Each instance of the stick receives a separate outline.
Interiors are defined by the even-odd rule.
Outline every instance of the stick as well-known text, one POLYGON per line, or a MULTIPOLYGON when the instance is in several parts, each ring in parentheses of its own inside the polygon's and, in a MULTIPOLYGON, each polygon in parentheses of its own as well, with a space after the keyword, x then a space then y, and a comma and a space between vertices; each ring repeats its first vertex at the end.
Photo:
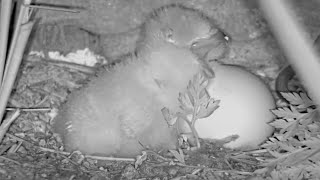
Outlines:
POLYGON ((317 53, 313 48, 311 39, 307 37, 305 32, 299 24, 294 19, 293 13, 288 10, 293 9, 289 5, 286 0, 260 0, 259 2, 267 20, 273 31, 275 36, 283 50, 287 58, 296 72, 302 82, 308 91, 310 95, 317 104, 320 104, 320 85, 319 81, 320 75, 320 62, 319 57, 317 53))
POLYGON ((35 22, 33 21, 32 21, 28 23, 23 25, 22 24, 17 41, 18 41, 17 45, 14 49, 14 53, 11 60, 8 63, 8 64, 4 78, 3 83, 0 89, 0 100, 1 98, 0 105, 0 122, 1 124, 2 120, 4 114, 8 99, 9 99, 11 92, 13 86, 16 78, 23 55, 25 47, 28 41, 28 38, 31 32, 33 26, 35 22))
POLYGON ((1 85, 2 81, 4 70, 5 63, 7 50, 8 40, 8 34, 9 30, 11 13, 12 7, 12 0, 2 0, 1 3, 1 13, 0 17, 1 17, 0 23, 1 21, 0 36, 0 83, 1 85))

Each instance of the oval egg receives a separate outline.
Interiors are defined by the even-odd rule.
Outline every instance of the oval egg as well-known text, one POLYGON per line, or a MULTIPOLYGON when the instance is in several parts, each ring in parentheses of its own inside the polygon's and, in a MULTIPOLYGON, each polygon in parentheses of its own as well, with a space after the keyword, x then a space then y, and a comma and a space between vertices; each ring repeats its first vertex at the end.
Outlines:
POLYGON ((232 135, 239 135, 238 139, 225 144, 224 146, 228 148, 232 148, 251 149, 255 148, 264 141, 272 134, 274 129, 267 123, 273 120, 274 116, 270 110, 275 109, 275 101, 268 87, 256 76, 240 67, 228 65, 216 65, 214 68, 215 77, 209 81, 207 88, 209 95, 216 100, 220 100, 219 108, 212 113, 209 117, 197 120, 195 124, 196 129, 200 138, 218 139, 222 139, 232 135))

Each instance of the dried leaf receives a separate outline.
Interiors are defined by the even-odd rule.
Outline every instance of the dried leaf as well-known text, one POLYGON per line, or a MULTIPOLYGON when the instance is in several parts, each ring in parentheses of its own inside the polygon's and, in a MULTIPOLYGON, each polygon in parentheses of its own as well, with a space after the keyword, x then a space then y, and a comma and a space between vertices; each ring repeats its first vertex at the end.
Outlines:
POLYGON ((179 148, 179 152, 175 150, 169 150, 171 153, 180 163, 185 164, 184 155, 182 150, 180 149, 179 148))
POLYGON ((137 169, 139 165, 140 166, 147 158, 147 153, 144 151, 142 151, 142 155, 138 155, 135 162, 135 169, 137 169))

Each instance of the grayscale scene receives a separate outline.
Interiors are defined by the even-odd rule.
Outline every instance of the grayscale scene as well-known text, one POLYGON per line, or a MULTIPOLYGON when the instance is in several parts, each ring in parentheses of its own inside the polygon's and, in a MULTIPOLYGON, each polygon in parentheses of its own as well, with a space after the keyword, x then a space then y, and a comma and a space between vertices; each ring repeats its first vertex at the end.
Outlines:
POLYGON ((320 101, 320 49, 320 0, 99 0, 0 0, 0 180, 178 180, 287 180, 320 179, 320 119, 318 108, 320 101))

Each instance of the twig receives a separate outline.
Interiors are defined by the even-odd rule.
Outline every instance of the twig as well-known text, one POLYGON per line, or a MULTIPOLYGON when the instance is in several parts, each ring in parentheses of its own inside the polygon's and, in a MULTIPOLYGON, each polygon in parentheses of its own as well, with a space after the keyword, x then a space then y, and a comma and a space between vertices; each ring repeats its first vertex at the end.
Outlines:
POLYGON ((89 158, 99 160, 115 161, 122 161, 135 162, 135 159, 133 158, 123 158, 107 157, 99 156, 85 155, 86 158, 89 158))
POLYGON ((23 5, 30 8, 34 8, 47 10, 60 11, 74 13, 80 13, 80 10, 75 9, 73 8, 72 10, 72 7, 68 8, 69 7, 60 7, 52 5, 48 6, 50 5, 31 5, 25 4, 23 5))
MULTIPOLYGON (((29 145, 31 145, 43 151, 48 152, 60 154, 67 156, 68 156, 72 153, 68 152, 60 151, 52 149, 41 147, 33 144, 21 138, 8 133, 6 135, 19 141, 21 141, 28 144, 29 145)), ((89 158, 99 160, 117 161, 124 161, 135 162, 135 159, 133 158, 124 158, 106 157, 100 156, 84 155, 85 158, 89 158)))
POLYGON ((7 50, 8 40, 8 35, 10 23, 10 19, 12 10, 12 0, 5 0, 1 1, 1 16, 0 14, 1 19, 0 38, 0 83, 1 85, 2 81, 4 70, 5 63, 7 50))
POLYGON ((0 127, 0 143, 2 142, 3 138, 7 131, 10 126, 14 120, 16 120, 18 116, 19 116, 21 111, 19 109, 17 110, 8 118, 4 120, 0 127))
POLYGON ((164 161, 168 161, 167 162, 172 160, 167 158, 166 158, 155 152, 151 150, 143 150, 150 155, 151 155, 151 154, 164 161))
MULTIPOLYGON (((26 19, 26 17, 28 13, 28 8, 25 7, 20 4, 19 8, 19 14, 16 21, 14 29, 13 36, 11 40, 9 52, 6 61, 7 61, 6 64, 7 64, 5 68, 6 69, 8 69, 8 61, 10 61, 10 58, 11 60, 14 53, 14 49, 17 43, 19 34, 21 27, 22 24, 27 22, 26 19)), ((5 79, 5 75, 7 70, 5 70, 3 79, 5 79)), ((1 87, 3 86, 1 83, 1 87)), ((24 0, 26 1, 28 0, 24 0)))
POLYGON ((19 162, 3 156, 0 156, 0 159, 2 159, 16 164, 21 165, 21 163, 19 163, 19 162))
POLYGON ((206 170, 210 170, 216 173, 234 173, 242 175, 252 175, 253 173, 254 172, 249 172, 234 170, 223 170, 216 168, 209 168, 204 166, 200 166, 186 165, 177 163, 176 165, 183 167, 193 168, 197 169, 206 170))
POLYGON ((315 82, 318 82, 318 77, 320 77, 320 68, 319 55, 312 46, 311 39, 307 36, 305 31, 295 18, 292 8, 289 3, 291 1, 271 0, 260 0, 259 2, 262 10, 268 23, 273 31, 277 41, 283 50, 287 58, 296 72, 304 86, 308 91, 313 100, 318 104, 320 104, 320 84, 315 82))
POLYGON ((48 107, 32 108, 21 108, 11 107, 7 107, 6 110, 9 111, 14 111, 18 109, 19 109, 24 112, 36 112, 49 111, 53 109, 48 107))
POLYGON ((31 32, 32 28, 34 24, 34 21, 33 21, 26 24, 22 25, 16 39, 18 43, 16 47, 12 48, 12 53, 13 53, 10 60, 9 58, 8 60, 4 76, 4 79, 0 89, 0 100, 1 98, 0 105, 0 122, 2 122, 2 120, 8 100, 10 96, 14 83, 23 55, 25 47, 28 41, 28 38, 31 32))
POLYGON ((98 68, 99 67, 93 67, 79 64, 65 61, 58 60, 54 60, 49 58, 40 58, 29 56, 28 58, 27 56, 27 61, 34 62, 44 63, 57 66, 59 67, 66 68, 73 70, 79 71, 88 75, 93 75, 97 72, 98 68))
MULTIPOLYGON (((110 157, 96 156, 88 155, 84 155, 85 158, 87 158, 99 160, 117 161, 124 161, 135 162, 135 159, 133 158, 120 158, 110 157)), ((41 147, 37 146, 40 150, 44 151, 49 152, 60 154, 67 156, 68 156, 72 153, 67 152, 59 151, 52 149, 41 147)))

